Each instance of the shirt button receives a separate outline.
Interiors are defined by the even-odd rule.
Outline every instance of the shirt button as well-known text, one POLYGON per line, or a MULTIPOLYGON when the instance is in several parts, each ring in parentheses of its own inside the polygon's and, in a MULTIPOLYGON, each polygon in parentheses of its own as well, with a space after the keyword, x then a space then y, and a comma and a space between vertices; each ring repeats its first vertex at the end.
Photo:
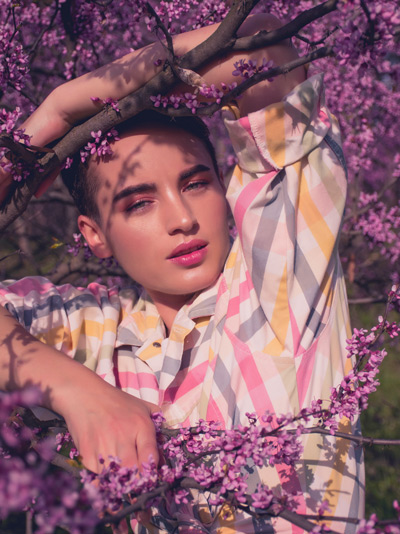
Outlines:
POLYGON ((153 345, 153 347, 157 348, 161 347, 161 343, 158 342, 154 342, 153 345))

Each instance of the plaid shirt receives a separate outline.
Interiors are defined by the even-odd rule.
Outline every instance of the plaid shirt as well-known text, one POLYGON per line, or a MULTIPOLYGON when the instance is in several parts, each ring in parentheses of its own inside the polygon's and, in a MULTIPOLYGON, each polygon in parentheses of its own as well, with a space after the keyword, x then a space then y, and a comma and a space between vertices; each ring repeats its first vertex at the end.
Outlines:
MULTIPOLYGON (((346 193, 346 175, 337 122, 325 107, 321 76, 315 76, 300 85, 281 102, 237 120, 225 120, 239 162, 230 181, 227 193, 238 231, 223 271, 213 286, 197 295, 179 311, 168 338, 157 309, 145 293, 139 295, 135 289, 120 291, 92 283, 85 289, 65 285, 57 287, 41 277, 3 283, 0 302, 36 337, 75 358, 114 385, 133 395, 159 405, 170 425, 193 425, 201 418, 219 421, 227 427, 246 422, 245 412, 297 413, 314 399, 329 397, 331 387, 339 384, 352 365, 345 355, 346 338, 350 335, 345 287, 337 250, 346 193)), ((363 514, 363 479, 362 454, 349 441, 309 434, 303 438, 304 455, 296 470, 285 465, 259 470, 253 476, 255 485, 261 478, 271 486, 300 492, 298 513, 316 513, 316 504, 327 498, 333 515, 359 517, 363 514)), ((242 513, 213 515, 213 510, 202 508, 200 515, 209 530, 221 532, 256 532, 264 527, 242 513)), ((297 533, 302 530, 281 519, 274 519, 271 523, 276 531, 297 533)), ((178 516, 182 525, 189 510, 179 506, 178 516)), ((351 429, 344 421, 342 430, 351 429)))

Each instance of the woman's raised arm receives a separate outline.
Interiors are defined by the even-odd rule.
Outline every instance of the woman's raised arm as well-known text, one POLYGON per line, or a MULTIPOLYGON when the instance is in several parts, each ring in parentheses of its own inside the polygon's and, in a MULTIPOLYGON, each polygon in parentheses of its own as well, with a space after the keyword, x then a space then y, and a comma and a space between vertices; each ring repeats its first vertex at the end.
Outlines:
MULTIPOLYGON (((29 135, 33 136, 32 143, 41 146, 63 135, 75 124, 99 111, 99 105, 91 100, 92 97, 120 99, 138 89, 158 73, 162 67, 155 65, 166 59, 166 50, 162 43, 157 41, 80 77, 59 86, 48 96, 42 104, 23 125, 29 135)), ((285 42, 268 48, 247 52, 237 52, 214 62, 203 68, 200 73, 208 85, 224 82, 228 84, 238 80, 233 74, 233 63, 241 58, 261 61, 264 57, 277 65, 281 65, 296 58, 296 51, 285 42)), ((241 113, 244 114, 279 100, 296 85, 304 80, 304 72, 301 68, 278 77, 272 82, 265 81, 247 91, 240 100, 241 113)), ((217 24, 173 36, 175 54, 181 56, 207 39, 218 28, 217 24)), ((250 17, 243 23, 238 33, 239 37, 252 35, 261 30, 272 30, 281 26, 277 18, 267 14, 250 17)), ((185 86, 178 89, 191 92, 192 88, 185 86)))

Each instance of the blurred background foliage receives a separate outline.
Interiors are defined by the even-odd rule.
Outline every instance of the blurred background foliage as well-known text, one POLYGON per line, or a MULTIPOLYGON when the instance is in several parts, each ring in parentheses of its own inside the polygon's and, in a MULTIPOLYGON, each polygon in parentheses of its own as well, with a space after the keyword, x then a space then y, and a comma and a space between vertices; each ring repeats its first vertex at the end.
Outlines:
MULTIPOLYGON (((391 343, 387 341, 384 345, 388 353, 381 367, 379 378, 381 384, 375 393, 370 396, 369 406, 367 410, 363 412, 361 420, 363 434, 370 437, 389 439, 400 439, 400 387, 399 383, 400 371, 400 342, 395 340, 391 343)), ((375 512, 379 517, 396 517, 392 505, 394 499, 400 500, 400 446, 378 446, 365 446, 366 484, 366 517, 375 512)), ((376 324, 377 317, 383 313, 384 304, 376 304, 372 305, 357 305, 349 306, 352 320, 352 327, 359 328, 369 328, 376 324)), ((398 313, 392 312, 388 320, 398 320, 398 313)))

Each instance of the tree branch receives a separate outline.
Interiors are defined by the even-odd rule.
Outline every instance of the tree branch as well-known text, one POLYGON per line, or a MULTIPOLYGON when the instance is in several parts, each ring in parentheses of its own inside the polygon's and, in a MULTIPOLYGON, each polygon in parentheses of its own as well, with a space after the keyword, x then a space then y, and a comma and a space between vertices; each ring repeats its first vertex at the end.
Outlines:
MULTIPOLYGON (((220 103, 212 103, 196 109, 196 116, 210 116, 241 95, 248 89, 264 80, 273 78, 279 75, 287 73, 301 66, 311 62, 328 56, 332 54, 332 48, 327 46, 318 49, 308 54, 279 67, 272 68, 267 71, 258 73, 247 79, 235 88, 222 97, 220 103)), ((183 108, 167 108, 157 110, 163 114, 175 117, 180 116, 185 116, 189 114, 187 109, 183 108)))
MULTIPOLYGON (((149 2, 146 2, 146 7, 149 12, 154 18, 157 24, 155 29, 160 28, 163 33, 166 39, 167 45, 166 47, 170 57, 169 58, 170 61, 173 62, 175 57, 172 37, 156 12, 149 2)), ((160 42, 164 45, 164 43, 160 42)))
POLYGON ((51 464, 62 469, 80 481, 81 473, 82 469, 74 465, 72 461, 60 454, 55 452, 51 460, 51 464))
POLYGON ((348 301, 349 305, 369 304, 382 303, 386 302, 387 298, 383 296, 381 297, 367 297, 361 298, 363 297, 357 298, 349 298, 348 301))
POLYGON ((337 9, 338 0, 329 0, 324 3, 316 6, 302 13, 296 18, 280 28, 268 32, 266 31, 262 31, 253 36, 245 37, 236 40, 231 50, 236 51, 257 49, 276 44, 284 40, 297 35, 300 30, 312 22, 337 9))
POLYGON ((325 428, 319 427, 314 427, 312 428, 305 428, 302 433, 307 434, 320 434, 330 436, 338 437, 349 440, 361 445, 400 445, 400 439, 381 439, 369 437, 365 437, 361 435, 349 434, 335 431, 332 435, 329 430, 325 428))
POLYGON ((26 145, 17 142, 13 140, 12 136, 8 134, 0 134, 0 147, 9 149, 12 154, 18 158, 22 160, 28 164, 33 165, 37 162, 36 154, 31 148, 26 145))
MULTIPOLYGON (((11 199, 0 217, 0 233, 26 209, 32 196, 46 178, 60 168, 60 163, 91 140, 91 131, 106 131, 142 111, 151 107, 150 96, 168 93, 180 81, 170 65, 166 65, 164 69, 140 89, 122 99, 119 103, 120 114, 116 114, 112 109, 105 108, 99 113, 82 124, 75 127, 55 145, 53 154, 47 154, 38 160, 42 170, 35 170, 25 183, 16 185, 11 199)), ((178 62, 179 67, 196 71, 202 66, 216 58, 226 55, 233 50, 248 50, 274 44, 296 34, 302 28, 314 20, 336 9, 338 0, 330 0, 303 13, 291 22, 279 29, 271 32, 261 32, 253 37, 237 39, 235 37, 237 31, 250 12, 259 0, 234 0, 232 7, 224 20, 213 34, 208 39, 186 54, 178 62)), ((331 53, 329 48, 323 47, 289 65, 271 71, 268 76, 272 77, 331 53)), ((265 78, 260 73, 240 85, 241 89, 231 93, 230 98, 265 78)), ((201 111, 199 115, 210 115, 221 108, 215 104, 201 111)), ((32 165, 32 156, 20 155, 21 159, 32 165)), ((184 109, 185 114, 190 114, 190 110, 184 109)))
POLYGON ((23 250, 17 250, 0 258, 0 262, 6 260, 6 259, 15 255, 21 255, 25 254, 21 251, 23 250))

